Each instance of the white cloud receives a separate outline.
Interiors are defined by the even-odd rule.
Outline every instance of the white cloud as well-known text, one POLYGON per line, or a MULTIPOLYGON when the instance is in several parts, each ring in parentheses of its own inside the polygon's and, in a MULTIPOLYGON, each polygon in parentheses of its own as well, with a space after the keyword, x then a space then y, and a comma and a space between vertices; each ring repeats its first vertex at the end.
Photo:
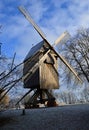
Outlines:
MULTIPOLYGON (((85 1, 77 0, 61 0, 63 1, 55 0, 49 0, 51 1, 45 0, 36 0, 30 1, 26 0, 18 2, 15 0, 12 2, 11 0, 10 0, 9 0, 9 4, 6 0, 1 0, 0 3, 0 7, 1 11, 0 15, 1 23, 3 23, 4 27, 3 33, 2 35, 7 38, 7 42, 13 41, 14 42, 14 49, 17 53, 18 56, 26 57, 25 56, 30 49, 33 43, 35 43, 35 44, 41 40, 41 39, 34 29, 33 28, 20 12, 18 11, 17 6, 21 5, 21 4, 25 6, 31 14, 31 15, 46 35, 48 40, 52 43, 54 42, 59 35, 66 30, 73 34, 80 26, 89 27, 89 0, 83 0, 85 1), (6 7, 7 4, 7 9, 6 7), (10 2, 11 1, 11 4, 10 3, 10 2), (14 4, 15 2, 15 6, 14 4)), ((9 43, 9 45, 12 44, 13 44, 13 43, 9 43)))
POLYGON ((37 1, 39 0, 34 0, 34 2, 31 2, 31 6, 27 8, 29 9, 28 10, 32 13, 31 14, 36 21, 40 21, 40 20, 43 16, 43 15, 47 10, 48 9, 47 6, 44 6, 44 2, 40 1, 42 0, 37 1))

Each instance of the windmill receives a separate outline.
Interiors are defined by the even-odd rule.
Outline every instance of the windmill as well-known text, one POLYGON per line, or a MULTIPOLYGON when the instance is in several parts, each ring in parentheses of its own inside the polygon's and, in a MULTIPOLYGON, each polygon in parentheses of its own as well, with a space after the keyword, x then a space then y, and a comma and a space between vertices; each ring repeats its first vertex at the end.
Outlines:
MULTIPOLYGON (((21 12, 25 17, 33 26, 35 29, 39 34, 43 40, 39 43, 31 48, 31 49, 24 60, 24 63, 23 74, 25 78, 23 80, 24 84, 24 88, 28 88, 30 89, 17 103, 17 104, 31 92, 34 90, 34 94, 30 97, 27 103, 28 106, 29 104, 29 107, 33 106, 37 106, 38 103, 44 103, 44 105, 46 101, 51 102, 55 102, 55 98, 53 96, 50 92, 50 90, 54 89, 58 89, 59 87, 59 83, 58 66, 58 58, 61 59, 61 60, 69 69, 77 78, 77 79, 81 81, 81 80, 78 76, 78 75, 75 71, 68 63, 63 56, 62 56, 52 47, 56 45, 62 40, 66 37, 64 36, 69 36, 67 32, 64 32, 56 41, 53 45, 53 46, 51 45, 46 38, 44 34, 41 30, 33 20, 30 15, 26 10, 24 7, 20 6, 19 9, 21 12)), ((52 103, 51 105, 53 105, 52 103)))

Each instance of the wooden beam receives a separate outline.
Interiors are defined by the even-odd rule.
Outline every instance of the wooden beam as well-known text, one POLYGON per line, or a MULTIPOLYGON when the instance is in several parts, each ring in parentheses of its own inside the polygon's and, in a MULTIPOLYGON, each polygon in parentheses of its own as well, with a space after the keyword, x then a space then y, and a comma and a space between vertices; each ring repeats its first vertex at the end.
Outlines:
POLYGON ((28 21, 32 24, 35 29, 39 34, 42 38, 42 39, 46 39, 46 38, 43 32, 42 31, 34 21, 31 17, 30 15, 24 7, 20 6, 18 8, 28 21))
POLYGON ((20 104, 18 103, 23 100, 33 89, 29 90, 20 100, 16 103, 16 105, 20 104))
POLYGON ((38 60, 40 61, 36 63, 28 72, 22 79, 23 82, 29 75, 29 78, 34 74, 41 63, 43 60, 44 62, 44 60, 47 56, 50 51, 49 49, 44 55, 45 56, 42 56, 40 60, 38 60))

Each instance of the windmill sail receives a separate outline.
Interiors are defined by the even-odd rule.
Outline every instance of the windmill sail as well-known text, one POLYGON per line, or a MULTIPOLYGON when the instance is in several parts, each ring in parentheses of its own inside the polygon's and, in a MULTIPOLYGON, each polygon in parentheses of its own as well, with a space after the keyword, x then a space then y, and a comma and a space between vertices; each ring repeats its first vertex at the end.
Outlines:
MULTIPOLYGON (((44 40, 49 44, 51 48, 53 48, 49 42, 47 40, 44 34, 41 30, 33 20, 30 15, 25 9, 25 7, 24 9, 21 5, 19 8, 19 9, 28 21, 32 24, 35 29, 39 34, 42 38, 44 40)), ((65 57, 63 57, 58 53, 55 51, 55 48, 54 50, 55 52, 62 61, 70 70, 77 78, 80 82, 82 80, 79 78, 77 73, 76 72, 64 58, 65 57)), ((70 36, 68 32, 64 32, 64 34, 63 34, 55 41, 54 46, 56 45, 57 46, 60 42, 61 40, 62 42, 63 38, 66 38, 64 41, 68 40, 69 36, 70 36)))
POLYGON ((58 46, 60 43, 63 44, 67 42, 70 38, 71 36, 68 31, 64 31, 66 32, 62 33, 62 35, 58 37, 55 41, 53 45, 54 46, 58 47, 58 46))
POLYGON ((45 35, 35 22, 33 20, 30 15, 26 10, 24 7, 20 6, 18 7, 19 9, 26 18, 33 26, 42 38, 42 39, 46 39, 46 36, 45 35))
POLYGON ((58 54, 60 59, 62 60, 62 61, 69 69, 77 78, 82 84, 82 81, 79 77, 77 73, 74 69, 75 68, 71 68, 73 67, 68 63, 64 57, 59 54, 58 54))

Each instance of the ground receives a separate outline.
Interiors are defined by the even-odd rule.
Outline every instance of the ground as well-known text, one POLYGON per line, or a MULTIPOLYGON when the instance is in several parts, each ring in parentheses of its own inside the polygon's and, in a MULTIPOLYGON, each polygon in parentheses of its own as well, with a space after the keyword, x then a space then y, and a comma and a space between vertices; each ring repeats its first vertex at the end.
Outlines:
POLYGON ((21 110, 9 110, 1 112, 0 113, 0 130, 89 130, 89 104, 82 104, 80 105, 72 105, 56 107, 35 109, 26 109, 25 113, 21 110), (26 115, 23 115, 24 113, 26 115))

